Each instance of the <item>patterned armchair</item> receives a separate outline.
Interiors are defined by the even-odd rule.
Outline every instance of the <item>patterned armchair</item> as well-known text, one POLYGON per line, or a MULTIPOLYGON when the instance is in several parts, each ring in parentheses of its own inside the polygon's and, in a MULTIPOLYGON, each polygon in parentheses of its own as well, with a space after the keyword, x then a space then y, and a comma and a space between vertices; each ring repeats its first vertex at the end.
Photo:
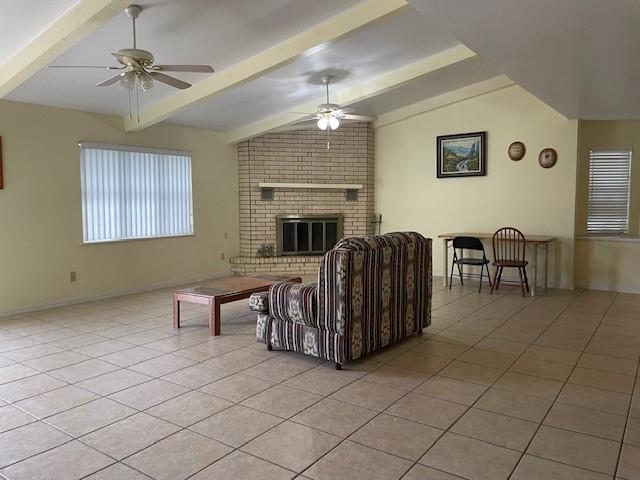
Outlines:
POLYGON ((256 339, 271 348, 290 350, 336 362, 337 370, 344 364, 409 336, 422 333, 422 329, 430 324, 432 283, 431 240, 417 233, 409 232, 343 239, 325 255, 319 270, 317 285, 282 282, 272 285, 268 293, 253 294, 250 299, 250 308, 258 313, 256 339))

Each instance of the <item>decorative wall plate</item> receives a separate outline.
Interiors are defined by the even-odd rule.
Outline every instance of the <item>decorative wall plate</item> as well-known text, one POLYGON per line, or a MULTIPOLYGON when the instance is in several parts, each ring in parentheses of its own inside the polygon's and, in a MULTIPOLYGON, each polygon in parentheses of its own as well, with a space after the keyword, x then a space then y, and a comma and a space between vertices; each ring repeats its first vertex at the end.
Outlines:
POLYGON ((538 158, 540 166, 544 168, 552 168, 556 164, 557 160, 557 153, 555 149, 551 148, 544 148, 540 153, 538 158))
POLYGON ((526 152, 526 148, 523 142, 517 141, 511 144, 508 149, 508 154, 510 159, 514 161, 519 161, 525 156, 526 152))

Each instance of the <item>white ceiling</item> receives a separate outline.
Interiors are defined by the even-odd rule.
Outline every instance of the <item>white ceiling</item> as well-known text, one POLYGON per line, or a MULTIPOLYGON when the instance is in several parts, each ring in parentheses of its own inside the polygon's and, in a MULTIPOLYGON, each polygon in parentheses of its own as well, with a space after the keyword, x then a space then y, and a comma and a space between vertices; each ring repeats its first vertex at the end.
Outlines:
POLYGON ((484 60, 493 64, 504 74, 569 118, 598 119, 640 119, 640 9, 640 3, 635 0, 408 0, 436 25, 446 25, 447 31, 479 55, 484 60))
POLYGON ((2 37, 0 44, 0 64, 2 64, 45 29, 70 8, 76 4, 78 0, 0 0, 0 30, 2 37))

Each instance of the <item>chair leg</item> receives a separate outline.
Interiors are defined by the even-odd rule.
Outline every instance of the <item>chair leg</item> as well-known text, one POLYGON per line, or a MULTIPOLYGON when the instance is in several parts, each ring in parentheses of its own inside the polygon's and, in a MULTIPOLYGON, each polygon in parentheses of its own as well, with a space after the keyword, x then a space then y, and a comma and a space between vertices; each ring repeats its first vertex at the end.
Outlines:
POLYGON ((494 280, 495 290, 498 290, 501 281, 501 277, 503 270, 504 267, 499 267, 497 278, 497 282, 496 280, 494 280))
POLYGON ((493 285, 493 283, 491 279, 491 276, 488 264, 484 264, 484 268, 486 268, 487 274, 488 279, 490 287, 494 286, 493 285))
MULTIPOLYGON (((451 271, 450 273, 449 286, 450 291, 452 287, 452 281, 454 269, 455 261, 455 259, 452 259, 451 271)), ((445 273, 446 275, 446 272, 445 273)))
POLYGON ((530 289, 527 275, 526 270, 526 266, 523 270, 525 285, 527 293, 531 292, 530 291, 530 289))
POLYGON ((523 275, 523 270, 522 268, 518 268, 519 275, 520 279, 520 283, 523 299, 526 295, 525 294, 525 289, 523 275))
POLYGON ((335 368, 336 370, 340 370, 342 369, 342 365, 338 363, 335 363, 335 368))
POLYGON ((483 267, 481 267, 480 280, 479 288, 478 293, 481 293, 482 284, 483 276, 483 267))
POLYGON ((461 285, 464 286, 463 280, 462 269, 461 265, 459 263, 457 264, 459 276, 460 277, 461 285))
POLYGON ((497 286, 498 282, 498 276, 500 268, 501 267, 497 267, 495 268, 494 279, 493 284, 492 284, 490 293, 493 294, 493 293, 497 286))

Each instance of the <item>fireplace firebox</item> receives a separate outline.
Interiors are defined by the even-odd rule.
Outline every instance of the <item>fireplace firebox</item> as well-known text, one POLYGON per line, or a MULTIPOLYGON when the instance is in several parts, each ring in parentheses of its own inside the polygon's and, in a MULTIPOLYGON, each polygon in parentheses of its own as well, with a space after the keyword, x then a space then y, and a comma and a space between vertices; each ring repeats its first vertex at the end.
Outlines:
POLYGON ((343 216, 339 214, 321 214, 319 215, 280 215, 276 217, 277 225, 277 247, 279 255, 321 255, 332 248, 343 235, 343 216))

